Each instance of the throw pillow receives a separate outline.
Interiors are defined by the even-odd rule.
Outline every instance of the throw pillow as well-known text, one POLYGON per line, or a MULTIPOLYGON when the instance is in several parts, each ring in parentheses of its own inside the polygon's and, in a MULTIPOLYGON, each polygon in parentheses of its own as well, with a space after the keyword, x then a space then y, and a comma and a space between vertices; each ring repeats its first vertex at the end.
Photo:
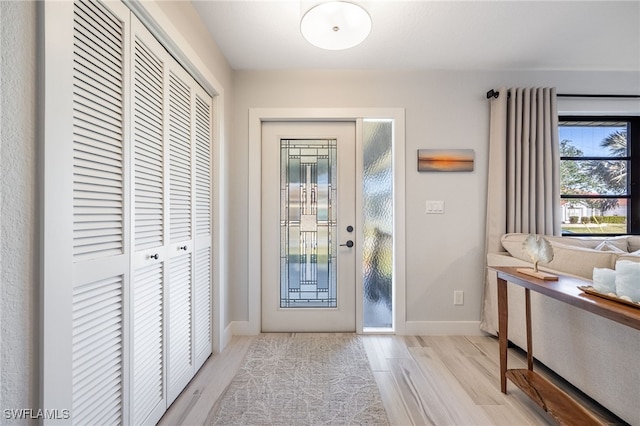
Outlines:
POLYGON ((610 242, 608 241, 603 241, 594 248, 595 250, 604 251, 610 251, 616 253, 626 253, 626 251, 620 249, 610 242))

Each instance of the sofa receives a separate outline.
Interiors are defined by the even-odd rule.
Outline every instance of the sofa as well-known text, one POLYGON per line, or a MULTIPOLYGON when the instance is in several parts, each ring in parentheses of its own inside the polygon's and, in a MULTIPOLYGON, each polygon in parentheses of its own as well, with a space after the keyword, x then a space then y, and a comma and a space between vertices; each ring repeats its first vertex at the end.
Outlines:
MULTIPOLYGON (((539 361, 631 425, 640 425, 640 331, 598 316, 572 306, 532 292, 531 296, 533 355, 539 361)), ((544 236, 553 246, 554 258, 548 263, 539 263, 540 270, 585 278, 591 281, 594 267, 615 269, 616 260, 628 260, 640 262, 640 236, 602 237, 590 237, 544 236)), ((504 234, 500 239, 505 252, 487 253, 487 266, 499 266, 532 267, 532 261, 523 249, 523 243, 528 234, 504 234)), ((508 283, 509 316, 508 335, 510 341, 521 348, 526 348, 524 305, 524 288, 508 283)), ((496 272, 488 269, 487 274, 481 329, 486 333, 497 335, 498 321, 496 272)))

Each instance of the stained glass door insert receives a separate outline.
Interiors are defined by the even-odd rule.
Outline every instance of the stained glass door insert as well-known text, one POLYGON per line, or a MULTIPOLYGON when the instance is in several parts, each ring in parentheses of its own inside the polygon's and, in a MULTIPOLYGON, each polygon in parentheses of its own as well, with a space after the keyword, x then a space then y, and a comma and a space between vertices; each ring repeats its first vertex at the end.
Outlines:
POLYGON ((280 146, 280 253, 280 308, 337 308, 337 271, 336 210, 335 203, 337 192, 336 166, 337 148, 335 139, 319 140, 300 140, 282 139, 280 146))

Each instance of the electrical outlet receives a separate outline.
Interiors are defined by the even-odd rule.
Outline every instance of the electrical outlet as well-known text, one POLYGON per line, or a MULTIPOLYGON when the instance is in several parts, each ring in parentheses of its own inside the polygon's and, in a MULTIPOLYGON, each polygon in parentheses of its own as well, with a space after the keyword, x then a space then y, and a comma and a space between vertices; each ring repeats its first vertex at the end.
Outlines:
POLYGON ((454 305, 463 305, 464 303, 464 295, 463 291, 454 291, 454 305))

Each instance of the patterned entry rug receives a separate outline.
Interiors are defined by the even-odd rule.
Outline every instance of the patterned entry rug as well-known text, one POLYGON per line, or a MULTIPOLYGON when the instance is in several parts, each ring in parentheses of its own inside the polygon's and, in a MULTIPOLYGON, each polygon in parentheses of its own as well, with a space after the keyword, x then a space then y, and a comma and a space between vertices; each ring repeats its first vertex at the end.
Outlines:
POLYGON ((361 340, 357 335, 271 334, 261 334, 252 344, 240 369, 214 408, 213 425, 312 425, 333 424, 356 425, 388 425, 388 419, 361 340))

